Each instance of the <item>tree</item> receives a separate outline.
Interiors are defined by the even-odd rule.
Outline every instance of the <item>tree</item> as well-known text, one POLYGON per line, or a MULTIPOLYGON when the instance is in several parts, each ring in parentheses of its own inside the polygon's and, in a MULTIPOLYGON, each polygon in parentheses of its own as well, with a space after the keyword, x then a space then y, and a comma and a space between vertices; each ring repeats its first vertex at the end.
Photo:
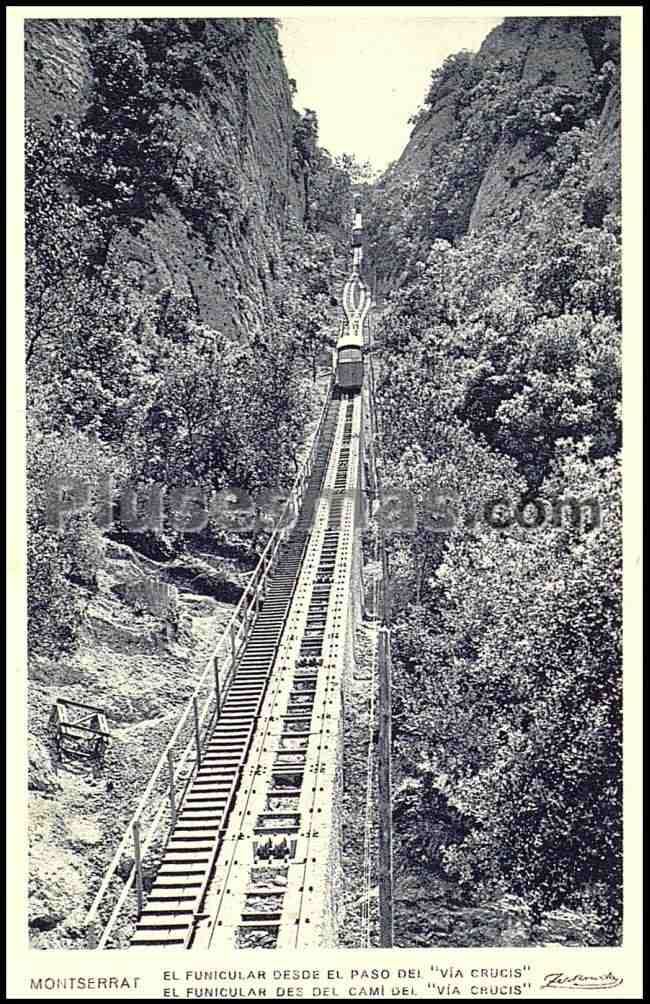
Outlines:
POLYGON ((395 818, 408 859, 456 882, 464 898, 481 902, 506 892, 520 897, 536 921, 544 911, 562 905, 590 912, 593 944, 615 943, 620 934, 621 838, 620 345, 620 239, 616 191, 598 163, 598 127, 590 117, 603 104, 596 88, 569 94, 546 79, 539 87, 521 80, 521 51, 505 61, 487 51, 478 57, 462 55, 433 76, 428 108, 443 99, 454 115, 448 132, 421 173, 391 167, 368 194, 363 208, 370 252, 389 294, 376 334, 377 397, 382 420, 383 481, 408 492, 414 501, 416 527, 389 535, 394 621, 392 630, 394 734, 397 763, 405 779, 396 796, 395 818), (533 131, 542 182, 537 196, 468 233, 469 214, 486 165, 498 144, 519 143, 523 120, 527 134, 533 131), (557 522, 554 500, 564 498, 600 504, 603 520, 594 526, 557 522), (496 502, 513 513, 543 515, 541 525, 524 527, 514 517, 492 527, 483 515, 496 502), (445 495, 455 500, 455 522, 441 533, 445 495))

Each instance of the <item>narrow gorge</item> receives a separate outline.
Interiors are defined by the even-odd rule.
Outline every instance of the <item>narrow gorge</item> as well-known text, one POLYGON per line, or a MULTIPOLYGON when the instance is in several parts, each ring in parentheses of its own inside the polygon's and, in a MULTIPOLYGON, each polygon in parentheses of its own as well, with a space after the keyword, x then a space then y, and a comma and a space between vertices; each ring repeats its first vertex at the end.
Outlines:
MULTIPOLYGON (((622 919, 621 296, 620 36, 616 17, 505 17, 475 52, 460 51, 434 66, 403 153, 383 171, 322 147, 315 110, 298 109, 275 18, 29 19, 25 21, 25 155, 30 943, 37 949, 87 949, 89 905, 140 796, 273 531, 273 518, 309 453, 332 378, 346 281, 362 282, 371 337, 363 364, 374 371, 377 419, 354 413, 386 487, 408 494, 414 524, 385 528, 390 593, 395 945, 401 947, 603 946, 620 944, 622 919), (106 714, 111 738, 102 762, 65 762, 56 748, 52 711, 60 700, 90 704, 106 714), (363 209, 363 257, 350 222, 363 209)), ((377 877, 361 875, 378 831, 366 797, 374 789, 374 679, 378 526, 367 459, 361 463, 368 522, 358 543, 365 566, 355 573, 355 660, 343 694, 339 945, 360 947, 359 915, 378 946, 377 877)))

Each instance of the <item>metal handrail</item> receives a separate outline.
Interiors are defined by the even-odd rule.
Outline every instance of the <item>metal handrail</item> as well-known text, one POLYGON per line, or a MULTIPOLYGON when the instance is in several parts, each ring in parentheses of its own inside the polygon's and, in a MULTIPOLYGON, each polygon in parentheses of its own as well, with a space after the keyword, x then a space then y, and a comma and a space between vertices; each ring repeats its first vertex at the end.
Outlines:
MULTIPOLYGON (((216 701, 217 692, 222 696, 234 678, 238 657, 250 631, 251 610, 254 619, 259 608, 258 597, 275 562, 279 547, 285 538, 284 520, 291 509, 296 515, 302 503, 321 431, 332 395, 333 380, 330 374, 326 395, 307 456, 299 468, 288 498, 280 513, 277 523, 239 600, 170 738, 162 752, 107 870, 86 916, 86 925, 94 923, 110 884, 130 843, 134 841, 134 860, 142 860, 159 828, 167 804, 178 803, 173 785, 158 798, 152 822, 144 839, 140 840, 140 821, 154 793, 154 788, 164 768, 168 767, 173 750, 192 714, 197 728, 186 744, 174 769, 178 777, 194 749, 197 754, 195 767, 200 756, 201 732, 211 729, 219 712, 221 701, 216 701), (198 700, 206 682, 210 680, 210 690, 198 714, 198 700), (223 650, 229 646, 230 651, 222 663, 223 650), (213 702, 217 705, 210 715, 210 708, 213 702)), ((136 866, 134 862, 96 947, 104 948, 136 877, 136 866)), ((184 788, 191 780, 191 772, 184 782, 184 788)))

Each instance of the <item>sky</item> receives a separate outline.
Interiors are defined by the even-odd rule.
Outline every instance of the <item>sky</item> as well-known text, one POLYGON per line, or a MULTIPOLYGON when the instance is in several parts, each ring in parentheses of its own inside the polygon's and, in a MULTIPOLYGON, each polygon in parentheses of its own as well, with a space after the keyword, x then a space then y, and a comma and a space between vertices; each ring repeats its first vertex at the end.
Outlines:
POLYGON ((375 169, 382 170, 401 154, 412 129, 407 120, 422 105, 432 70, 441 64, 447 56, 462 49, 477 50, 488 33, 503 18, 391 17, 314 16, 281 19, 280 40, 289 76, 297 81, 297 93, 293 103, 301 110, 307 107, 316 111, 319 123, 319 142, 334 155, 351 152, 361 161, 368 160, 375 169))

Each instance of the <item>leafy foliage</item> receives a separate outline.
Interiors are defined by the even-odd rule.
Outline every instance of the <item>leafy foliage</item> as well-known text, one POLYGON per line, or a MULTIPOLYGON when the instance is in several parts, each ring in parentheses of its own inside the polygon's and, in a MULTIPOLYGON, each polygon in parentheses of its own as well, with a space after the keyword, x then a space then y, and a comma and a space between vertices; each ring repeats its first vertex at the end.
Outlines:
MULTIPOLYGON (((162 483, 170 497, 176 488, 190 486, 209 495, 230 484, 252 492, 289 484, 314 402, 311 380, 329 342, 340 245, 317 228, 323 220, 310 221, 310 229, 285 216, 285 207, 275 203, 260 226, 251 216, 259 211, 241 160, 239 125, 221 119, 247 102, 247 54, 257 32, 278 44, 273 19, 151 19, 94 20, 86 26, 93 76, 88 112, 79 124, 60 117, 43 129, 26 122, 27 383, 30 435, 28 443, 30 648, 56 656, 78 645, 86 601, 95 588, 104 546, 93 519, 95 496, 111 472, 116 500, 127 486, 143 495, 162 483), (257 305, 262 321, 234 341, 202 321, 193 291, 172 281, 157 291, 146 285, 138 263, 126 259, 124 235, 133 235, 169 211, 169 202, 186 221, 200 252, 210 256, 216 248, 236 248, 256 262, 264 301, 257 305), (87 508, 66 519, 63 530, 49 524, 47 508, 52 476, 86 481, 92 489, 87 508), (189 111, 202 120, 206 113, 219 117, 224 152, 211 143, 204 130, 188 128, 189 111)), ((130 535, 113 505, 114 535, 162 561, 191 544, 186 534, 168 527, 130 535)), ((307 116, 295 139, 306 160, 326 161, 317 147, 317 121, 307 116)), ((350 180, 340 177, 342 191, 349 192, 350 180)))
POLYGON ((230 75, 237 76, 234 54, 247 44, 246 24, 240 19, 152 19, 142 20, 99 20, 92 23, 90 52, 95 83, 90 106, 83 122, 83 157, 77 160, 73 180, 83 202, 100 209, 115 227, 126 227, 135 232, 160 208, 163 197, 182 196, 189 188, 184 182, 189 175, 198 196, 185 207, 192 220, 197 214, 197 202, 217 201, 216 211, 230 208, 232 179, 210 162, 206 150, 187 149, 187 138, 179 128, 175 108, 185 106, 206 93, 214 104, 230 75))
POLYGON ((117 480, 124 474, 124 466, 113 452, 101 446, 97 439, 80 433, 43 432, 31 417, 28 423, 27 452, 27 534, 28 642, 30 650, 54 656, 73 650, 78 644, 85 604, 96 587, 97 575, 103 564, 103 537, 94 520, 95 507, 104 503, 110 478, 117 480), (66 516, 57 529, 55 515, 66 506, 74 507, 79 501, 81 481, 89 487, 86 508, 66 516), (51 480, 57 478, 58 492, 51 480))
POLYGON ((300 172, 315 159, 317 151, 318 125, 317 114, 313 109, 305 109, 302 114, 294 108, 293 113, 293 127, 292 138, 294 153, 294 168, 300 172))
POLYGON ((508 57, 460 53, 435 71, 416 130, 435 108, 451 109, 449 132, 420 174, 393 166, 368 195, 369 248, 379 279, 391 288, 375 338, 385 482, 408 489, 416 501, 417 529, 390 536, 396 753, 405 778, 396 795, 395 816, 403 846, 412 859, 455 879, 468 899, 514 893, 530 907, 534 919, 560 905, 596 910, 599 920, 594 943, 614 943, 620 935, 622 861, 621 725, 620 298, 620 221, 613 211, 617 196, 600 171, 599 129, 594 121, 616 77, 613 42, 601 25, 585 26, 600 71, 592 91, 572 93, 549 80, 522 83, 519 51, 508 57), (536 161, 540 186, 537 196, 468 233, 471 208, 488 159, 516 144, 536 161), (537 530, 513 523, 494 530, 481 519, 485 504, 498 498, 508 509, 533 498, 540 500, 547 519, 537 530), (603 522, 589 532, 550 516, 555 499, 596 500, 603 522), (454 523, 441 533, 445 497, 453 499, 454 523))

